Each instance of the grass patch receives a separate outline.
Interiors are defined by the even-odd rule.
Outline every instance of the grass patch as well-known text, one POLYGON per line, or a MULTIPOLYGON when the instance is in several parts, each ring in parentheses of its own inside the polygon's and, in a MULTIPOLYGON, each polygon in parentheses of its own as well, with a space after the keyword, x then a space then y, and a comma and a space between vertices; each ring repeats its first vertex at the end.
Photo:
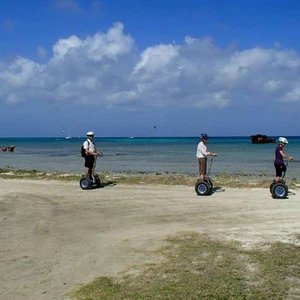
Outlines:
POLYGON ((119 278, 100 277, 88 284, 81 287, 69 295, 73 300, 89 300, 104 299, 108 300, 131 299, 216 299, 254 299, 291 299, 300 297, 299 285, 300 271, 300 250, 298 246, 291 244, 275 243, 261 249, 244 249, 238 242, 224 242, 213 240, 205 236, 196 234, 188 234, 168 239, 167 246, 163 247, 158 253, 164 257, 161 263, 151 264, 140 267, 139 275, 133 276, 124 274, 119 278))
POLYGON ((7 179, 26 179, 30 180, 43 179, 56 180, 71 181, 77 179, 79 180, 80 176, 75 174, 68 174, 60 172, 50 172, 40 171, 33 169, 34 170, 13 169, 5 168, 1 168, 0 171, 0 178, 7 179))
MULTIPOLYGON (((172 185, 177 185, 194 186, 198 177, 195 175, 179 174, 181 173, 157 172, 149 173, 145 172, 125 171, 117 173, 109 172, 103 172, 99 173, 100 178, 102 183, 138 184, 149 184, 172 185)), ((242 174, 244 173, 235 174, 221 173, 212 177, 214 187, 250 188, 256 187, 263 188, 268 188, 273 180, 269 178, 264 174, 242 174)), ((79 181, 82 175, 83 174, 77 174, 58 172, 50 172, 35 170, 36 169, 29 170, 15 169, 7 167, 8 168, 0 168, 0 178, 9 179, 43 179, 67 181, 79 181)), ((290 188, 295 188, 297 189, 300 183, 294 178, 286 182, 290 188)))
MULTIPOLYGON (((150 184, 173 185, 177 185, 194 186, 198 177, 195 175, 190 175, 175 173, 161 173, 127 172, 117 173, 113 173, 105 172, 103 174, 106 180, 112 181, 117 183, 128 184, 150 184)), ((221 187, 244 188, 269 188, 272 181, 273 180, 262 174, 257 175, 253 174, 234 174, 222 173, 212 177, 214 187, 221 187)), ((289 188, 298 188, 299 182, 294 178, 287 181, 289 188)))
MULTIPOLYGON (((60 172, 56 171, 52 172, 49 172, 32 169, 29 170, 23 169, 22 169, 0 168, 0 178, 7 179, 26 179, 31 180, 44 179, 51 180, 68 181, 72 182, 73 181, 79 181, 82 176, 81 174, 77 174, 60 172)), ((100 178, 103 182, 105 180, 105 176, 104 174, 100 174, 100 178)))

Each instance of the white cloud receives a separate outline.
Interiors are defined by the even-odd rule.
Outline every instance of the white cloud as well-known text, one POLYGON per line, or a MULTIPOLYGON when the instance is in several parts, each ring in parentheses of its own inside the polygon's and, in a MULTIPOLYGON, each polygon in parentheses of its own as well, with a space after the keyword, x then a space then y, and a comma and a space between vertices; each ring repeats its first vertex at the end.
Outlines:
POLYGON ((10 104, 15 104, 19 102, 19 100, 16 94, 12 93, 10 94, 9 94, 7 98, 7 102, 10 104))
POLYGON ((17 57, 13 62, 9 63, 5 63, 1 64, 0 75, 1 85, 1 89, 7 90, 8 92, 13 94, 16 89, 22 89, 31 88, 30 83, 35 80, 42 68, 39 64, 33 62, 33 61, 21 57, 17 57))
POLYGON ((300 87, 298 86, 297 88, 297 86, 292 89, 292 90, 288 92, 282 97, 282 101, 287 102, 299 102, 300 100, 300 87))
MULTIPOLYGON (((300 91, 298 87, 300 79, 300 58, 297 52, 279 47, 267 49, 257 47, 240 51, 232 46, 222 50, 216 46, 211 38, 200 39, 187 36, 182 44, 162 44, 149 47, 139 53, 133 38, 124 32, 123 24, 117 22, 106 32, 98 32, 83 39, 74 35, 56 42, 49 60, 43 64, 19 56, 12 61, 0 61, 0 100, 12 104, 24 101, 50 101, 54 104, 70 101, 72 105, 88 103, 105 107, 120 107, 128 109, 142 109, 146 107, 187 107, 203 109, 209 107, 222 108, 249 104, 249 99, 253 102, 274 102, 289 101, 295 105, 300 103, 300 91)), ((47 54, 41 46, 37 51, 45 58, 47 54)))
POLYGON ((178 47, 177 47, 173 45, 162 45, 162 44, 157 46, 148 48, 142 53, 140 61, 137 64, 134 68, 133 74, 137 74, 141 71, 143 71, 149 75, 150 75, 156 72, 160 72, 163 68, 165 68, 172 63, 172 60, 176 58, 178 55, 178 47))
POLYGON ((223 108, 227 107, 230 101, 229 100, 227 97, 227 92, 225 91, 218 91, 220 92, 209 93, 205 95, 203 99, 194 102, 194 107, 199 108, 204 108, 214 106, 218 108, 223 108))
POLYGON ((275 92, 279 90, 286 85, 285 81, 281 80, 271 80, 273 79, 270 80, 266 82, 265 83, 265 87, 264 85, 265 90, 268 94, 268 92, 272 93, 270 92, 275 92))
POLYGON ((54 58, 62 58, 66 59, 67 54, 69 59, 77 58, 88 60, 92 59, 100 62, 104 58, 117 59, 118 55, 119 56, 125 55, 131 51, 134 43, 133 39, 128 35, 124 35, 123 31, 124 27, 121 23, 116 23, 113 27, 109 29, 107 33, 105 34, 99 32, 83 40, 74 35, 66 39, 61 39, 53 46, 53 50, 54 58))
POLYGON ((45 60, 47 57, 47 53, 46 49, 41 46, 38 46, 37 49, 37 57, 43 60, 45 60))
POLYGON ((137 98, 137 96, 136 92, 132 91, 123 91, 115 93, 109 95, 107 99, 109 104, 114 105, 124 105, 128 106, 136 102, 137 98))
POLYGON ((67 39, 60 39, 53 47, 53 53, 55 58, 62 57, 70 51, 72 51, 72 49, 75 49, 81 46, 83 42, 82 43, 81 39, 76 36, 73 35, 67 39))

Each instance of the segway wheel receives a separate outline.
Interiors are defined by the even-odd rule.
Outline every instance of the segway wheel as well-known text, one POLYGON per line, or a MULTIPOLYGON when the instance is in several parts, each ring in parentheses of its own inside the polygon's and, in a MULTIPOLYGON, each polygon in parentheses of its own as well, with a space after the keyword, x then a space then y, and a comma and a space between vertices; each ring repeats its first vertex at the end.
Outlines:
POLYGON ((276 183, 277 182, 273 181, 270 186, 270 191, 271 195, 272 193, 273 188, 276 183))
POLYGON ((273 198, 279 199, 283 199, 287 197, 288 193, 288 186, 286 184, 282 183, 275 183, 273 186, 272 190, 272 194, 273 198))
POLYGON ((195 190, 197 194, 197 195, 201 196, 208 195, 211 191, 209 184, 207 182, 199 180, 196 184, 195 186, 195 190))
POLYGON ((95 174, 94 177, 96 187, 100 187, 101 186, 101 182, 100 178, 98 174, 95 174))
POLYGON ((82 179, 81 177, 80 183, 80 187, 85 190, 88 189, 90 189, 92 185, 92 181, 88 178, 87 177, 83 177, 82 179))

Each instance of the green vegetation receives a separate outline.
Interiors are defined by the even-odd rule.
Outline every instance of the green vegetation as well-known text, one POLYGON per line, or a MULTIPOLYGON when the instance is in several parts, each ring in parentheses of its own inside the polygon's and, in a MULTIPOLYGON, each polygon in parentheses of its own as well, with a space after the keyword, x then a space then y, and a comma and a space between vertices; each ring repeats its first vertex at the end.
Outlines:
POLYGON ((51 172, 39 171, 34 169, 30 170, 15 169, 7 168, 0 168, 0 178, 9 179, 40 179, 61 180, 66 180, 70 181, 75 180, 79 180, 80 176, 75 174, 67 174, 60 172, 51 172))
POLYGON ((300 269, 300 247, 292 244, 275 243, 256 249, 244 249, 238 242, 224 242, 213 240, 205 236, 192 233, 177 237, 168 239, 168 244, 155 254, 163 256, 162 262, 150 264, 140 267, 138 275, 128 275, 129 271, 118 278, 101 277, 71 293, 71 298, 75 300, 89 300, 104 299, 108 300, 131 299, 233 299, 261 300, 266 299, 299 299, 300 293, 299 287, 300 269))
MULTIPOLYGON (((194 186, 198 175, 188 175, 177 173, 159 172, 153 173, 129 171, 119 172, 120 173, 103 172, 99 174, 100 176, 101 182, 105 183, 109 182, 111 183, 134 184, 150 184, 173 185, 177 185, 194 186)), ((261 174, 257 175, 253 174, 233 174, 223 173, 212 177, 213 182, 215 187, 252 188, 254 187, 269 188, 271 181, 265 174, 261 174)), ((0 168, 0 178, 9 179, 43 179, 69 181, 79 181, 82 175, 80 174, 71 174, 60 172, 49 172, 34 170, 23 170, 8 168, 0 168)), ((296 188, 300 183, 294 178, 287 182, 290 188, 296 188)))

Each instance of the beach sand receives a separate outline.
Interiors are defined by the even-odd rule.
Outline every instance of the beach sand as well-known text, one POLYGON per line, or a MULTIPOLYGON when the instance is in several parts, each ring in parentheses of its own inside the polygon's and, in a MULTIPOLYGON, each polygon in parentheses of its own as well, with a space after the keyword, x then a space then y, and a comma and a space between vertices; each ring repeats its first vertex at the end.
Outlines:
POLYGON ((0 195, 0 209, 1 231, 0 243, 1 263, 1 274, 0 287, 1 299, 20 300, 46 300, 67 299, 65 294, 82 284, 90 281, 99 276, 114 276, 134 265, 142 264, 154 258, 150 251, 157 249, 163 244, 166 237, 186 232, 205 233, 214 238, 222 240, 239 240, 247 248, 258 244, 278 241, 295 242, 300 226, 300 206, 299 195, 297 191, 284 200, 273 200, 268 189, 234 189, 225 187, 225 191, 217 191, 210 196, 197 196, 193 187, 152 185, 114 185, 87 191, 81 190, 77 182, 69 182, 38 180, 8 180, 0 179, 1 186, 0 195))

